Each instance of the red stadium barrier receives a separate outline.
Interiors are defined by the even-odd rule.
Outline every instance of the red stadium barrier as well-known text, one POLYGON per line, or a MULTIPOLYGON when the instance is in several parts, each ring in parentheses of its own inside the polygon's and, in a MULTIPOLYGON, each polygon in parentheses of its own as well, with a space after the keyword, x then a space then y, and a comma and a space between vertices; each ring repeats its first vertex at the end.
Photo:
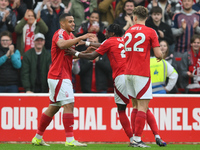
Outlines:
MULTIPOLYGON (((114 100, 113 94, 75 94, 75 104, 74 115, 75 119, 74 124, 74 130, 75 138, 80 141, 92 142, 128 142, 129 140, 126 136, 120 124, 117 113, 117 109, 114 100)), ((154 114, 157 121, 161 137, 167 142, 200 142, 200 95, 179 95, 154 95, 154 99, 150 101, 150 108, 154 114)), ((45 110, 49 103, 48 94, 29 94, 24 93, 20 94, 0 94, 1 103, 0 104, 0 117, 1 115, 0 124, 1 124, 0 131, 0 141, 31 141, 32 137, 35 135, 41 113, 45 110)), ((55 116, 45 133, 43 138, 47 141, 65 141, 65 135, 62 120, 62 109, 55 116)), ((154 137, 148 126, 146 125, 141 139, 146 142, 155 142, 154 137)), ((131 105, 130 103, 126 112, 130 119, 131 105)))

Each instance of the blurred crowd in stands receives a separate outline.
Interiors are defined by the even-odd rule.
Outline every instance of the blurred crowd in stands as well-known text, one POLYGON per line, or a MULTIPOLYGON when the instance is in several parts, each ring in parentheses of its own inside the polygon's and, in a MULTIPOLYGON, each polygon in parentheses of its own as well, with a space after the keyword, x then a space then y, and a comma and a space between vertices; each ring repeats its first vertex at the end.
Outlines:
MULTIPOLYGON (((200 93, 200 24, 200 0, 0 0, 0 93, 48 93, 47 76, 48 71, 51 64, 51 46, 53 34, 60 28, 59 21, 59 16, 63 13, 71 13, 74 17, 76 26, 73 34, 77 37, 87 33, 93 33, 97 36, 92 39, 87 39, 87 41, 94 42, 102 42, 106 39, 105 35, 107 27, 113 23, 117 23, 123 28, 124 32, 133 25, 133 9, 140 5, 147 7, 149 11, 149 16, 146 22, 146 26, 153 28, 157 33, 165 60, 172 65, 178 74, 178 78, 174 87, 170 91, 165 89, 167 93, 200 93)), ((79 59, 73 60, 72 73, 72 79, 75 93, 113 93, 113 88, 112 73, 109 61, 106 54, 93 60, 79 59)), ((86 50, 87 46, 80 45, 75 48, 80 51, 86 50)), ((169 83, 169 78, 163 79, 163 88, 169 83)), ((163 73, 157 73, 156 76, 163 76, 163 73)))

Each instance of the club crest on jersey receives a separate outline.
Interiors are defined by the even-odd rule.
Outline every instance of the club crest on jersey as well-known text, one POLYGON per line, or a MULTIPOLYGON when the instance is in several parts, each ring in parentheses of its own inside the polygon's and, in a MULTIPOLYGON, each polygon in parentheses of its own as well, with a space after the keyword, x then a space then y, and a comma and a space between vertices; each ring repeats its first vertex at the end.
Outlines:
POLYGON ((67 91, 65 93, 66 98, 67 97, 69 97, 69 95, 67 91))
POLYGON ((59 39, 63 39, 63 35, 61 34, 59 34, 59 39))

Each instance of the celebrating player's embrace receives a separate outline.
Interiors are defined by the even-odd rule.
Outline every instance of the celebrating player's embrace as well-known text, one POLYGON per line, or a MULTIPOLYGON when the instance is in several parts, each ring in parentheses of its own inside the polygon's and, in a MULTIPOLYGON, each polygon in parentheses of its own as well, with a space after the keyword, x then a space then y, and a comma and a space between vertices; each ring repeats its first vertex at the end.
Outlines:
POLYGON ((106 35, 107 40, 105 40, 102 44, 81 41, 95 35, 91 34, 86 34, 75 39, 71 32, 73 31, 75 26, 73 17, 67 13, 60 16, 60 22, 61 28, 53 36, 51 53, 52 57, 52 64, 48 76, 48 82, 50 90, 50 103, 48 108, 42 115, 38 129, 36 134, 32 141, 33 145, 44 145, 49 146, 42 138, 44 131, 51 121, 56 112, 63 106, 64 109, 63 114, 63 123, 66 135, 66 141, 65 146, 87 146, 86 144, 80 143, 74 139, 73 133, 74 115, 73 117, 74 102, 74 98, 71 80, 72 68, 72 55, 81 58, 94 59, 100 55, 107 53, 112 69, 112 75, 114 82, 114 96, 118 111, 120 121, 124 130, 130 141, 130 146, 135 147, 150 147, 142 142, 141 137, 146 119, 154 134, 156 139, 156 143, 160 146, 166 146, 166 143, 160 139, 157 125, 153 115, 148 108, 148 104, 152 96, 152 89, 150 77, 150 48, 152 47, 155 55, 160 61, 162 58, 162 53, 160 49, 157 35, 154 30, 145 26, 145 21, 148 15, 148 11, 145 7, 139 6, 134 9, 133 14, 134 25, 128 29, 123 37, 123 30, 118 24, 112 24, 107 28, 106 35), (92 48, 90 47, 84 52, 79 52, 75 50, 74 45, 78 42, 80 44, 84 44, 87 46, 99 47, 94 52, 86 53, 92 48), (132 99, 133 108, 134 108, 131 114, 131 124, 125 112, 128 103, 130 98, 132 99))

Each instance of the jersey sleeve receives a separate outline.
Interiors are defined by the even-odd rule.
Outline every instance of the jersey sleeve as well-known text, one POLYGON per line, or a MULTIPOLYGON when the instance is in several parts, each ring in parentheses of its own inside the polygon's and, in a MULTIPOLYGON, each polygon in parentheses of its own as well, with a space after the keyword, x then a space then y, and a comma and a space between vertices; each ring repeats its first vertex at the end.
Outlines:
POLYGON ((67 40, 66 39, 64 35, 64 31, 63 30, 59 30, 56 35, 55 34, 54 40, 56 43, 61 39, 67 40))
POLYGON ((106 40, 103 42, 102 43, 98 49, 96 50, 95 51, 101 55, 104 55, 109 49, 110 45, 108 40, 106 40))
POLYGON ((155 30, 153 29, 152 28, 151 39, 152 43, 151 41, 152 45, 153 49, 155 47, 159 47, 160 45, 158 40, 158 36, 155 30))

